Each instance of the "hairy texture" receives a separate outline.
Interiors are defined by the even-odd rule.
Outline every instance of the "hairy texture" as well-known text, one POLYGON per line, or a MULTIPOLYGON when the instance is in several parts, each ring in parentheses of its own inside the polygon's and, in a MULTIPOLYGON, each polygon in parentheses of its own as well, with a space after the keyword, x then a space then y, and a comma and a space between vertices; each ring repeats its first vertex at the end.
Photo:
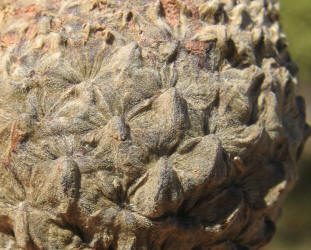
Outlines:
POLYGON ((226 250, 257 249, 269 242, 275 230, 275 222, 279 216, 281 202, 296 181, 296 163, 310 130, 305 123, 304 99, 295 95, 297 69, 286 51, 286 41, 278 23, 278 4, 270 0, 81 0, 1 0, 0 5, 0 196, 0 249, 145 249, 226 250))

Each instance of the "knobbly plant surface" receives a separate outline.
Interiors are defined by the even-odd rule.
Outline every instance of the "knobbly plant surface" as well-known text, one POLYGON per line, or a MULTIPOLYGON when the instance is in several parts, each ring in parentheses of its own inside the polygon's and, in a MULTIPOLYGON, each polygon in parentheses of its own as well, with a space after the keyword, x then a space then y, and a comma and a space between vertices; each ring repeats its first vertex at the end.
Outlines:
POLYGON ((279 3, 269 0, 61 0, 1 0, 0 5, 0 240, 0 249, 140 249, 231 250, 258 249, 269 242, 275 230, 275 223, 280 214, 280 204, 296 180, 296 163, 310 130, 305 123, 305 110, 303 98, 296 96, 297 68, 287 53, 285 35, 281 32, 278 20, 279 3))

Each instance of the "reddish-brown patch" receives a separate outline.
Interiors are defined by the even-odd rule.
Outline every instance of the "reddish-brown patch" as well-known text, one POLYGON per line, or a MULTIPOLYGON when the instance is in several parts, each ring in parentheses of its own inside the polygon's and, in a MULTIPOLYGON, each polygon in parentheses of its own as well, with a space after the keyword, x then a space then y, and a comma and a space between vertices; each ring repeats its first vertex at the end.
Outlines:
POLYGON ((17 34, 13 32, 8 32, 10 33, 7 33, 1 36, 1 42, 5 44, 7 46, 9 46, 13 44, 17 44, 19 39, 18 40, 18 36, 17 34))
POLYGON ((31 25, 30 26, 27 30, 25 36, 25 40, 31 40, 37 35, 38 29, 38 24, 36 23, 31 25))
POLYGON ((196 55, 203 57, 206 55, 206 51, 207 47, 206 43, 200 41, 190 40, 189 40, 184 42, 184 45, 187 50, 196 55))
POLYGON ((8 166, 9 166, 10 160, 12 154, 16 149, 21 137, 17 129, 17 122, 14 122, 12 126, 11 131, 10 140, 11 138, 10 144, 10 148, 7 156, 4 162, 3 161, 3 165, 8 166))
POLYGON ((21 136, 18 131, 17 128, 17 122, 14 122, 11 134, 11 152, 15 151, 17 147, 19 141, 21 137, 21 136))
POLYGON ((16 9, 14 15, 14 16, 19 17, 21 17, 34 18, 37 14, 39 12, 37 8, 36 4, 32 4, 30 5, 29 5, 23 8, 16 9))
POLYGON ((166 20, 171 26, 175 26, 179 24, 180 20, 180 11, 181 7, 177 0, 161 0, 161 2, 164 12, 166 20))

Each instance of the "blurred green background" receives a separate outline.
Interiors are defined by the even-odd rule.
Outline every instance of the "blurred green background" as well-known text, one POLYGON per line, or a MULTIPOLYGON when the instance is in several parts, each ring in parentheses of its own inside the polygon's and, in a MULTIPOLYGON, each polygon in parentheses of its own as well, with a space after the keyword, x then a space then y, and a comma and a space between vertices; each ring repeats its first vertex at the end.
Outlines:
MULTIPOLYGON (((271 250, 311 250, 311 138, 307 142, 304 153, 299 163, 299 180, 296 186, 291 192, 284 205, 282 216, 277 226, 277 232, 271 243, 264 249, 271 250)), ((304 96, 307 104, 307 119, 309 124, 311 124, 311 0, 279 0, 281 4, 281 22, 283 30, 287 35, 289 45, 289 49, 292 58, 298 65, 300 70, 299 75, 299 86, 298 93, 304 96)))

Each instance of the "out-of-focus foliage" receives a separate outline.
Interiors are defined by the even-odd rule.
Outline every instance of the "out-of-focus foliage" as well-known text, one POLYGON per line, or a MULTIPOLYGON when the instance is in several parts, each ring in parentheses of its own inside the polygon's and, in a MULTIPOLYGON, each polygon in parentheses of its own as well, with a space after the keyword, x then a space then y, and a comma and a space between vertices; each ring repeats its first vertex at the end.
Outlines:
POLYGON ((308 80, 311 85, 311 0, 280 0, 281 6, 281 19, 282 27, 286 34, 289 42, 289 49, 294 60, 299 66, 300 70, 299 74, 301 79, 301 84, 306 84, 308 80))
POLYGON ((310 216, 311 206, 310 194, 311 186, 311 160, 309 155, 309 157, 302 160, 300 166, 300 177, 299 181, 297 185, 288 198, 285 205, 283 209, 283 214, 277 227, 277 233, 274 238, 272 242, 268 245, 267 250, 311 250, 311 214, 310 216))
MULTIPOLYGON (((311 249, 311 138, 306 145, 304 154, 299 165, 299 180, 296 186, 289 196, 285 204, 282 217, 277 228, 277 233, 273 241, 266 249, 269 250, 307 250, 311 249)), ((282 27, 287 36, 289 43, 289 50, 293 60, 299 65, 299 91, 305 98, 307 106, 307 121, 311 124, 311 0, 280 0, 281 6, 281 19, 282 27)))

